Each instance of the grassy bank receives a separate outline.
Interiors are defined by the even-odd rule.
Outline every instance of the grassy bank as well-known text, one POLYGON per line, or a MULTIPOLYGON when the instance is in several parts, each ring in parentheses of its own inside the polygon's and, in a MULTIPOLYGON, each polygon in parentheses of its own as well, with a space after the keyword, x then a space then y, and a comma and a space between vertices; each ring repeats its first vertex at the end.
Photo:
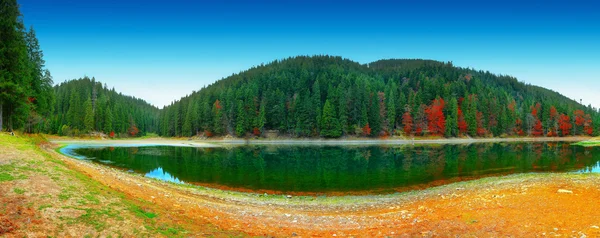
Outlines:
MULTIPOLYGON (((0 236, 93 237, 125 237, 129 236, 144 237, 152 236, 183 237, 188 236, 199 227, 188 222, 173 220, 164 209, 150 202, 130 197, 123 193, 98 182, 85 174, 73 169, 71 166, 40 147, 49 146, 42 137, 11 136, 0 133, 0 236)), ((227 234, 210 225, 201 227, 208 234, 227 234)))

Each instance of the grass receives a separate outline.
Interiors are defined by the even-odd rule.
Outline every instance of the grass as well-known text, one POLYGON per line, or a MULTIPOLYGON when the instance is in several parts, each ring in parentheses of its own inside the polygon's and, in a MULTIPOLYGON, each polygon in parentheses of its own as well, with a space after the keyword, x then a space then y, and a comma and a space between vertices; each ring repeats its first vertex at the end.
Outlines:
POLYGON ((134 212, 135 215, 141 218, 150 219, 156 218, 157 216, 157 214, 149 211, 147 211, 136 205, 132 204, 131 204, 129 208, 130 211, 134 212))
POLYGON ((15 180, 15 176, 14 178, 11 174, 5 173, 0 173, 0 182, 4 182, 11 181, 15 180))
POLYGON ((49 204, 46 204, 42 205, 37 209, 41 211, 47 208, 51 208, 53 206, 49 204))
POLYGON ((18 188, 14 188, 13 191, 15 193, 20 195, 25 193, 25 190, 23 189, 18 188))

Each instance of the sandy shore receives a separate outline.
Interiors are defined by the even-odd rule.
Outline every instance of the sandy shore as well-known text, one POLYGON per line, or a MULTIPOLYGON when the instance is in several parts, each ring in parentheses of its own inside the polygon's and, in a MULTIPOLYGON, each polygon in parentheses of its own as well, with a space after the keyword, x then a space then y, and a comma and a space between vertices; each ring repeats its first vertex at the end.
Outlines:
POLYGON ((246 140, 242 139, 219 139, 195 140, 172 138, 123 139, 116 139, 112 140, 100 139, 95 139, 51 138, 50 141, 59 144, 77 144, 96 145, 100 146, 107 145, 117 146, 130 145, 161 145, 178 146, 201 147, 217 147, 225 145, 242 145, 246 144, 267 145, 400 145, 423 144, 460 144, 481 143, 504 142, 554 142, 558 141, 571 142, 585 141, 591 139, 591 137, 524 137, 522 138, 466 138, 434 139, 365 139, 361 138, 357 139, 250 139, 246 140))

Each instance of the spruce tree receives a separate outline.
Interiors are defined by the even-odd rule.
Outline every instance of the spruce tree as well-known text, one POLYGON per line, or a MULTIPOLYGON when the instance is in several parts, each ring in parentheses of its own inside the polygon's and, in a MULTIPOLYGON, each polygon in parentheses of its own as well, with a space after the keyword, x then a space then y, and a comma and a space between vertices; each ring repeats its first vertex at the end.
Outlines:
POLYGON ((331 138, 336 138, 341 136, 342 132, 341 127, 337 118, 334 106, 330 103, 327 99, 323 108, 323 113, 321 121, 321 136, 331 138))
POLYGON ((94 113, 91 100, 89 97, 84 104, 85 109, 84 128, 85 132, 90 132, 94 130, 94 113))
POLYGON ((106 109, 104 123, 104 131, 106 134, 110 134, 113 130, 113 116, 110 107, 107 107, 106 109))

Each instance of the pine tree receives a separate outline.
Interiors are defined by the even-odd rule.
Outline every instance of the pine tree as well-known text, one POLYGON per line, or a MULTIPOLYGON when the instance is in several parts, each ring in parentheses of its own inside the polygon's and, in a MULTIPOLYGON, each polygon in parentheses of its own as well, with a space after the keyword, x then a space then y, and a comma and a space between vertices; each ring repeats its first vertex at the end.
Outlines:
POLYGON ((371 106, 369 112, 369 124, 372 131, 371 135, 374 136, 378 136, 382 129, 381 126, 380 106, 379 99, 377 95, 373 95, 371 99, 371 106))
POLYGON ((84 129, 86 132, 90 132, 94 130, 94 117, 95 117, 92 105, 91 99, 89 97, 84 104, 85 109, 84 128, 84 129))
POLYGON ((32 82, 29 74, 30 66, 25 38, 25 28, 22 21, 18 5, 16 0, 3 0, 0 4, 1 11, 0 18, 0 132, 3 128, 4 118, 9 122, 7 128, 11 131, 22 123, 30 112, 30 103, 32 94, 31 90, 32 82))
POLYGON ((266 122, 266 100, 263 98, 261 101, 260 105, 258 118, 257 123, 256 127, 255 125, 254 135, 258 136, 259 135, 263 133, 266 122))
POLYGON ((113 116, 110 107, 107 107, 105 114, 104 125, 104 132, 107 134, 113 132, 113 116))
POLYGON ((245 135, 246 131, 247 123, 246 124, 247 117, 246 113, 244 109, 244 105, 243 101, 239 100, 238 99, 237 105, 237 109, 236 128, 236 134, 238 137, 242 137, 245 135))
POLYGON ((334 106, 331 104, 329 100, 326 100, 323 110, 323 113, 321 121, 322 122, 321 129, 321 136, 331 138, 336 138, 342 136, 342 131, 338 119, 336 115, 334 106))
POLYGON ((313 85, 312 92, 312 97, 311 102, 312 100, 311 106, 311 110, 309 111, 315 111, 314 117, 316 121, 316 125, 317 133, 320 129, 321 125, 322 114, 321 107, 321 93, 319 80, 317 79, 313 85))
POLYGON ((457 137, 458 135, 458 102, 456 98, 452 97, 449 102, 447 107, 448 115, 446 122, 446 129, 445 136, 448 137, 457 137))
POLYGON ((387 100, 386 104, 387 110, 387 118, 389 130, 389 131, 392 135, 394 132, 396 121, 396 109, 394 93, 396 86, 393 82, 387 94, 387 100))

